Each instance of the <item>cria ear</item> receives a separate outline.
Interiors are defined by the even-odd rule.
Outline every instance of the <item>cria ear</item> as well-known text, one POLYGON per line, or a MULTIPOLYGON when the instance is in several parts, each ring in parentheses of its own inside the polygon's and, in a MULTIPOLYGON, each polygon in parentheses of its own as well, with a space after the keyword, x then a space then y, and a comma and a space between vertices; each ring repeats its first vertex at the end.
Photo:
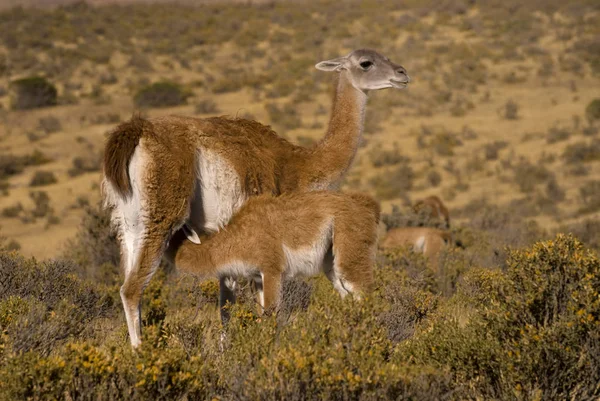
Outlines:
POLYGON ((183 230, 186 235, 186 236, 192 243, 197 244, 201 244, 199 237, 195 231, 188 223, 183 226, 183 230))
POLYGON ((320 62, 314 66, 321 71, 333 71, 337 72, 347 68, 348 59, 345 57, 337 58, 325 61, 320 62))

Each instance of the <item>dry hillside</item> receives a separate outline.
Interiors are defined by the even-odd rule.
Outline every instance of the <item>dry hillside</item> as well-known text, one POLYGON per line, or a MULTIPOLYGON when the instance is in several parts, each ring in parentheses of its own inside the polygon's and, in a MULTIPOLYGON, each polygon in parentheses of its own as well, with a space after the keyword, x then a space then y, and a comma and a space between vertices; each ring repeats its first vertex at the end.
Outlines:
POLYGON ((247 116, 271 125, 289 140, 309 146, 323 135, 329 115, 332 76, 314 69, 314 63, 362 47, 374 48, 406 67, 413 81, 407 90, 373 92, 368 105, 364 143, 344 187, 368 191, 380 199, 386 212, 395 204, 406 207, 423 196, 440 195, 458 220, 472 218, 485 204, 499 205, 518 217, 535 221, 546 231, 598 217, 600 193, 600 106, 592 101, 600 96, 600 13, 592 2, 490 2, 483 6, 457 0, 439 3, 378 1, 355 3, 341 9, 335 1, 211 5, 189 8, 171 5, 109 5, 97 8, 81 3, 49 9, 9 9, 0 13, 0 185, 0 225, 3 234, 26 255, 49 257, 61 254, 66 240, 74 236, 86 206, 99 201, 100 160, 105 133, 139 109, 151 116, 167 114, 247 116), (16 80, 42 76, 57 89, 56 106, 26 109, 17 105, 16 80), (168 82, 153 101, 147 89, 156 82, 168 82))

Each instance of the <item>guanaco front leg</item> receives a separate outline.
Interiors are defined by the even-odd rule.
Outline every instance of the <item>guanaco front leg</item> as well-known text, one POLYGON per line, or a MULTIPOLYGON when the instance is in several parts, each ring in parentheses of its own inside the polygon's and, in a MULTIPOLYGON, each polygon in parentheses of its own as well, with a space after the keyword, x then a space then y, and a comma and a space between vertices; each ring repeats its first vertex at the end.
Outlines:
POLYGON ((281 296, 281 275, 272 273, 261 273, 261 283, 257 282, 258 298, 261 313, 269 313, 275 310, 275 309, 279 304, 281 296))

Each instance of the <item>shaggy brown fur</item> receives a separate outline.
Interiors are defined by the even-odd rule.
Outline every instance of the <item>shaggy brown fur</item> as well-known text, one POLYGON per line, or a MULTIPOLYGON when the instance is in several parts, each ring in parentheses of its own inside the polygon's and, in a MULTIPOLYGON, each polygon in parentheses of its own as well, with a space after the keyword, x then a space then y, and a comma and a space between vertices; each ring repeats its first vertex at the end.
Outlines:
POLYGON ((385 237, 381 242, 382 248, 394 248, 406 246, 410 247, 416 252, 422 253, 427 258, 434 269, 437 269, 439 261, 439 255, 443 248, 452 242, 452 237, 450 232, 427 227, 402 227, 400 228, 394 228, 388 231, 385 237))
POLYGON ((423 211, 428 212, 430 217, 442 220, 446 223, 446 228, 450 228, 450 218, 448 210, 440 198, 434 195, 418 201, 415 204, 413 208, 416 213, 423 211))
POLYGON ((209 236, 201 236, 201 245, 193 244, 181 232, 173 238, 169 247, 168 255, 180 270, 204 276, 241 275, 251 278, 261 273, 264 296, 263 308, 268 309, 279 301, 282 275, 315 274, 320 270, 329 249, 333 252, 333 266, 324 265, 323 270, 341 293, 369 290, 372 283, 372 268, 374 264, 379 216, 379 206, 371 197, 361 194, 345 194, 323 191, 283 195, 278 197, 262 196, 251 198, 233 218, 225 229, 209 236))
POLYGON ((132 156, 144 132, 151 132, 150 123, 136 114, 130 121, 120 124, 110 135, 106 144, 104 158, 104 175, 113 185, 115 189, 121 196, 126 197, 131 196, 132 192, 128 170, 128 166, 132 156))

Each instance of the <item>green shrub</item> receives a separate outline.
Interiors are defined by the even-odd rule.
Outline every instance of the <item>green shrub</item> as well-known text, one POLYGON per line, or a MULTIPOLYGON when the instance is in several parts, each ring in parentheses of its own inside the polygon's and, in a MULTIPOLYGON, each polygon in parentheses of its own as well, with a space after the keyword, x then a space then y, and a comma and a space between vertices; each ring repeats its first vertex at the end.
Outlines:
POLYGON ((587 119, 591 122, 600 119, 600 98, 597 98, 593 100, 586 106, 585 112, 587 119))
POLYGON ((116 233, 111 226, 110 213, 99 205, 85 208, 85 213, 76 236, 68 242, 65 257, 73 260, 83 268, 82 276, 107 284, 114 284, 118 279, 118 269, 120 258, 120 248, 118 242, 116 233))
POLYGON ((379 199, 384 200, 402 197, 404 193, 412 188, 415 177, 415 173, 408 163, 402 163, 399 165, 394 167, 371 178, 369 181, 370 186, 374 189, 376 195, 379 199))
POLYGON ((43 186, 50 185, 56 183, 57 181, 56 177, 53 172, 49 171, 37 171, 32 178, 29 185, 32 187, 43 186))
POLYGON ((552 127, 548 132, 548 134, 546 138, 548 144, 552 144, 556 142, 568 140, 571 134, 567 129, 556 127, 552 127))
POLYGON ((401 154, 397 143, 394 143, 393 149, 382 149, 382 146, 379 144, 371 149, 369 152, 369 156, 374 167, 381 167, 391 165, 396 165, 403 162, 408 162, 409 158, 401 154))
POLYGON ((534 396, 540 399, 589 398, 597 394, 598 370, 600 299, 600 262, 576 240, 569 236, 558 235, 553 241, 539 242, 529 249, 510 251, 506 272, 483 270, 474 270, 465 279, 456 301, 465 307, 465 302, 474 306, 466 324, 461 324, 441 314, 406 345, 402 355, 417 364, 452 370, 454 381, 472 389, 471 397, 486 399, 528 398, 534 396))
POLYGON ((12 102, 12 107, 17 110, 31 109, 36 108, 52 106, 57 105, 57 91, 54 85, 42 77, 28 77, 11 82, 15 92, 12 102))
POLYGON ((0 178, 7 178, 13 175, 20 174, 27 166, 35 166, 45 164, 51 160, 39 150, 36 150, 29 155, 17 156, 10 154, 4 154, 0 155, 0 178))
POLYGON ((509 100, 504 106, 501 110, 500 113, 503 118, 510 120, 515 120, 519 118, 519 106, 515 101, 511 100, 509 100))
POLYGON ((178 84, 171 82, 164 81, 152 84, 141 89, 137 92, 134 98, 134 102, 137 107, 170 107, 185 104, 187 99, 190 95, 183 90, 178 84))
POLYGON ((563 159, 570 164, 600 160, 600 139, 595 139, 590 142, 578 142, 567 146, 562 155, 563 159))
POLYGON ((18 203, 13 206, 6 207, 2 209, 2 215, 3 217, 12 218, 18 217, 21 212, 23 211, 23 207, 21 203, 18 203))
POLYGON ((216 114, 220 112, 220 111, 217 105, 213 100, 209 99, 203 99, 196 103, 195 108, 195 113, 198 114, 216 114))
POLYGON ((53 213, 53 209, 50 205, 50 199, 46 191, 34 191, 29 193, 30 198, 33 200, 35 206, 31 213, 33 217, 44 217, 53 213))
POLYGON ((508 145, 506 141, 494 141, 494 142, 484 145, 484 149, 485 157, 486 160, 496 160, 498 159, 499 151, 507 147, 508 145))
POLYGON ((433 187, 435 187, 439 186, 442 180, 442 176, 441 175, 438 171, 434 170, 430 170, 427 174, 426 178, 429 185, 433 187))
POLYGON ((38 124, 39 129, 43 131, 47 134, 51 134, 60 131, 62 127, 60 120, 53 116, 47 116, 39 119, 38 124))
POLYGON ((101 158, 93 156, 85 158, 81 157, 76 157, 72 159, 72 167, 68 171, 69 176, 74 177, 90 172, 98 172, 101 168, 101 158))
POLYGON ((581 185, 579 192, 584 205, 579 211, 580 214, 593 213, 600 210, 600 180, 591 180, 586 182, 582 187, 581 185))
POLYGON ((281 107, 274 103, 268 103, 264 106, 267 112, 270 120, 275 127, 280 130, 287 131, 299 128, 302 126, 302 120, 298 114, 297 109, 292 103, 288 103, 281 107))
POLYGON ((539 164, 535 165, 526 160, 521 160, 518 164, 514 166, 514 179, 521 192, 532 192, 538 184, 546 182, 550 180, 554 177, 554 174, 544 166, 539 164))

